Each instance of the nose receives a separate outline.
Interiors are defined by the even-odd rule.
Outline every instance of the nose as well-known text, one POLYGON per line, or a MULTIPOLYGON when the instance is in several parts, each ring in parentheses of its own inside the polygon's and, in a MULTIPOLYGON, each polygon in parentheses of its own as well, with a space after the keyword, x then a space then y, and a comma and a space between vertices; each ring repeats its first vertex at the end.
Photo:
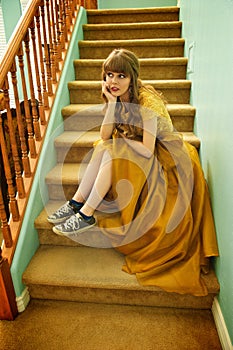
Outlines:
POLYGON ((116 83, 117 82, 117 78, 114 74, 112 77, 112 83, 116 83))

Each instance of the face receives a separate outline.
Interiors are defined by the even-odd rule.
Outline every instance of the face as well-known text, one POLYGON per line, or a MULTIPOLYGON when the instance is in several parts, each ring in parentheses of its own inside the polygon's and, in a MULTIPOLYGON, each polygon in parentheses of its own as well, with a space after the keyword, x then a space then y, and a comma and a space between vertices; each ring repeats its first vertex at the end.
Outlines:
POLYGON ((112 95, 116 97, 119 97, 121 101, 128 101, 129 99, 129 89, 130 81, 131 81, 130 77, 122 73, 112 72, 107 72, 106 77, 106 82, 112 95))

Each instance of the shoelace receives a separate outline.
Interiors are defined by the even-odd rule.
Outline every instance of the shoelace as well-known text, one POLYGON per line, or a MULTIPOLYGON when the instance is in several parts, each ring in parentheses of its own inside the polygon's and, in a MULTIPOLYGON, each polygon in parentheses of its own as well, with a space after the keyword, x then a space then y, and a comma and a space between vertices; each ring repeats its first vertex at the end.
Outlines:
POLYGON ((69 204, 66 204, 60 208, 55 214, 59 217, 64 213, 67 213, 72 209, 70 205, 69 207, 69 204))
POLYGON ((68 228, 75 229, 76 229, 80 227, 80 221, 81 219, 75 215, 72 216, 63 224, 65 229, 70 229, 68 228))

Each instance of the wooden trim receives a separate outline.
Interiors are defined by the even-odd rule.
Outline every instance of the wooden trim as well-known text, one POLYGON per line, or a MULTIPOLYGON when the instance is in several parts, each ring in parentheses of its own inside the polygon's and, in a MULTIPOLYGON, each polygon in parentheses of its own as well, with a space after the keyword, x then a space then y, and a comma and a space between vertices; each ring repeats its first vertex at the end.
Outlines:
MULTIPOLYGON (((18 313, 16 301, 16 297, 10 271, 9 265, 6 259, 1 258, 0 263, 0 301, 1 299, 0 308, 0 319, 3 320, 14 320, 18 313)), ((1 255, 1 249, 0 251, 0 257, 1 255)))
POLYGON ((218 301, 217 297, 215 297, 214 300, 212 308, 212 311, 216 326, 219 337, 222 347, 223 350, 233 350, 233 346, 231 342, 227 327, 226 326, 224 318, 219 304, 218 301))
POLYGON ((30 295, 27 287, 26 286, 24 290, 19 297, 16 297, 17 308, 19 313, 22 313, 26 308, 30 301, 30 295))

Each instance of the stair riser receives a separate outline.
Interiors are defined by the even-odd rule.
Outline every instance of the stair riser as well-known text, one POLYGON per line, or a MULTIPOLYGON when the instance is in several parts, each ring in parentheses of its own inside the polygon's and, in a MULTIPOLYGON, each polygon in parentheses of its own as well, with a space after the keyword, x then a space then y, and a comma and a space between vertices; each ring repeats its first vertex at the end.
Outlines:
POLYGON ((98 227, 96 226, 92 228, 88 231, 88 236, 86 235, 81 237, 79 241, 74 241, 66 237, 60 236, 61 235, 56 235, 52 230, 52 226, 54 226, 48 223, 47 222, 46 227, 41 228, 37 227, 40 243, 42 245, 50 245, 73 247, 87 247, 108 248, 112 248, 112 245, 110 241, 107 236, 103 235, 98 227), (51 226, 49 230, 48 226, 51 226))
MULTIPOLYGON (((159 80, 184 79, 186 78, 186 72, 187 66, 186 64, 180 65, 168 65, 170 64, 164 65, 155 64, 153 65, 141 65, 140 70, 140 78, 144 80, 154 79, 159 80)), ((76 80, 101 80, 101 71, 102 69, 101 64, 92 66, 81 64, 77 61, 75 64, 75 76, 76 80)))
POLYGON ((111 41, 108 46, 86 45, 80 44, 80 58, 83 59, 102 59, 107 57, 115 48, 124 47, 124 48, 134 52, 139 58, 158 58, 179 57, 183 57, 184 53, 184 46, 182 43, 175 45, 156 45, 156 46, 152 44, 151 46, 135 45, 132 41, 121 43, 123 44, 114 43, 114 41, 111 41))
POLYGON ((37 230, 39 238, 40 245, 45 245, 68 246, 80 246, 80 244, 76 242, 65 237, 62 237, 53 233, 52 228, 49 230, 45 228, 46 229, 43 229, 37 228, 37 230))
MULTIPOLYGON (((92 130, 98 131, 100 128, 103 118, 102 116, 98 116, 90 118, 87 119, 85 116, 81 116, 73 117, 69 122, 69 117, 65 117, 65 131, 89 131, 87 130, 94 131, 92 130)), ((193 130, 194 120, 194 116, 192 116, 186 115, 188 116, 181 115, 183 116, 171 116, 171 117, 174 127, 177 131, 184 132, 192 132, 193 130)))
POLYGON ((63 200, 64 202, 64 196, 67 200, 71 198, 72 198, 78 187, 77 179, 74 179, 74 183, 73 185, 69 184, 58 185, 56 184, 48 184, 48 191, 50 200, 63 200))
POLYGON ((76 116, 72 116, 72 118, 69 118, 69 116, 64 117, 65 121, 64 126, 65 131, 84 131, 88 130, 92 131, 96 131, 100 130, 100 126, 103 120, 103 116, 101 115, 93 116, 88 118, 80 113, 76 116))
MULTIPOLYGON (((165 294, 164 292, 142 291, 129 290, 97 288, 80 288, 69 286, 61 287, 63 286, 41 285, 28 285, 30 295, 32 298, 39 299, 65 300, 69 301, 84 302, 99 303, 103 304, 138 305, 146 306, 167 307, 174 308, 184 304, 184 297, 181 295, 173 294, 172 299, 170 293, 165 294)), ((210 309, 215 295, 210 294, 206 297, 198 298, 193 296, 185 295, 185 308, 204 309, 210 309)))
POLYGON ((161 22, 178 21, 179 19, 179 14, 176 12, 166 12, 168 13, 159 12, 155 13, 151 12, 152 13, 143 14, 139 14, 135 13, 131 14, 127 13, 128 14, 118 14, 116 17, 116 14, 110 14, 110 13, 99 15, 89 15, 87 16, 89 25, 90 24, 96 24, 101 23, 105 24, 110 23, 132 23, 153 22, 161 22))
MULTIPOLYGON (((175 86, 166 88, 165 86, 160 86, 155 83, 156 84, 152 84, 155 88, 163 94, 167 102, 168 103, 173 104, 171 103, 180 104, 188 104, 190 99, 190 85, 188 84, 184 85, 186 86, 180 88, 175 86)), ((81 103, 88 104, 97 104, 102 103, 101 93, 101 89, 99 88, 88 89, 80 88, 75 88, 70 89, 70 100, 72 104, 78 103, 83 104, 81 103)))
POLYGON ((168 38, 179 38, 181 35, 181 28, 155 28, 145 29, 133 29, 132 30, 128 29, 102 30, 84 30, 84 40, 116 40, 145 39, 168 38))
POLYGON ((185 116, 179 117, 175 116, 177 117, 171 117, 174 127, 177 131, 182 132, 191 132, 193 131, 194 123, 194 117, 192 116, 185 116))
POLYGON ((89 152, 91 151, 92 147, 78 147, 80 148, 74 147, 70 147, 70 149, 59 147, 56 148, 57 152, 57 161, 60 163, 80 163, 88 153, 89 152))

